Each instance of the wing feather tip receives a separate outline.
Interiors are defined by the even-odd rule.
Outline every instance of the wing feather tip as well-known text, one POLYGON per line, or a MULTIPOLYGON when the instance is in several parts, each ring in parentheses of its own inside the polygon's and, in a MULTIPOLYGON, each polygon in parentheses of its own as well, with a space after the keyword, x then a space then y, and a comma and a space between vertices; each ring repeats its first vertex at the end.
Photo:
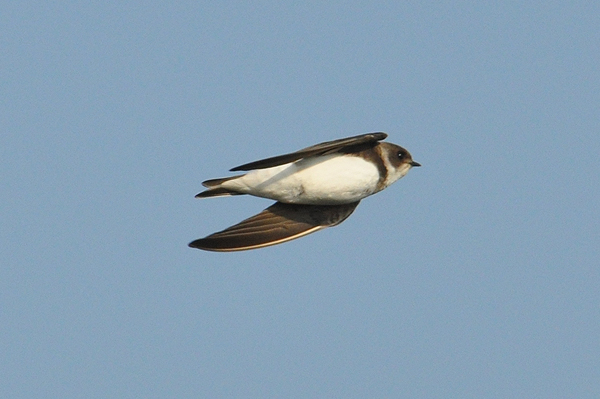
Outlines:
POLYGON ((212 245, 205 243, 205 239, 198 239, 188 244, 189 247, 207 251, 216 252, 235 252, 256 249, 272 245, 274 245, 270 243, 253 245, 245 246, 226 246, 212 245))
POLYGON ((201 245, 199 245, 199 241, 201 241, 201 239, 200 239, 192 241, 188 245, 188 247, 193 248, 199 249, 203 249, 201 245))
POLYGON ((377 141, 383 140, 388 137, 388 134, 384 132, 375 132, 371 134, 377 141))

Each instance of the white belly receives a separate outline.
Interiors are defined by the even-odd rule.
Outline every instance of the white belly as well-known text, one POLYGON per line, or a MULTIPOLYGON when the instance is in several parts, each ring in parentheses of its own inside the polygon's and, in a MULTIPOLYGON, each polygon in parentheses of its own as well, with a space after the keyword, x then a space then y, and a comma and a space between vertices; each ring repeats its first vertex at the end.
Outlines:
POLYGON ((376 166, 360 157, 335 154, 331 155, 304 159, 293 163, 265 169, 254 170, 239 178, 224 182, 221 186, 237 191, 257 196, 269 198, 287 203, 310 204, 338 204, 356 202, 376 192, 379 172, 376 166))

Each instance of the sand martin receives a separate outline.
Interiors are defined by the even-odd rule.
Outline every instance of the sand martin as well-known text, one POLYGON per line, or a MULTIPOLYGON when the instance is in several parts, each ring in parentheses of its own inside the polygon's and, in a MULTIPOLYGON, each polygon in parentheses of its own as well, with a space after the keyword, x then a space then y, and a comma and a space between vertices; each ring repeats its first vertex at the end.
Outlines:
POLYGON ((236 251, 254 249, 282 243, 343 222, 354 210, 362 199, 384 189, 407 174, 412 167, 421 165, 414 161, 407 150, 397 145, 381 141, 387 137, 387 133, 377 132, 317 144, 298 151, 245 164, 231 169, 231 171, 247 171, 248 173, 231 177, 207 180, 202 183, 208 189, 195 196, 202 198, 248 194, 278 201, 256 215, 226 229, 190 243, 190 247, 212 251, 236 251))

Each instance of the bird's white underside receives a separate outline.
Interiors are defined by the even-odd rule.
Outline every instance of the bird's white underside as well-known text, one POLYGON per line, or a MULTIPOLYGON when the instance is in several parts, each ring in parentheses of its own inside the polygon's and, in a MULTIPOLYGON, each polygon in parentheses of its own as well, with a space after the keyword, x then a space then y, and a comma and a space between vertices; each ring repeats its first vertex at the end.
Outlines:
POLYGON ((376 192, 380 176, 376 165, 360 157, 336 154, 306 158, 296 162, 270 168, 253 170, 238 178, 225 181, 221 186, 225 188, 239 192, 272 199, 287 203, 325 205, 343 204, 358 201, 376 192))

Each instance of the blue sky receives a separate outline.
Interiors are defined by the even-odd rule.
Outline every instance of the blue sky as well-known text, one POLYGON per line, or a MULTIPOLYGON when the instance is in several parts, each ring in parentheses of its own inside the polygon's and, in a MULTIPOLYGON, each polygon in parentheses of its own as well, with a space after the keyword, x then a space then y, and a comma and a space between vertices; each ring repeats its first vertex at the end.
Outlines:
POLYGON ((600 210, 600 161, 600 6, 595 2, 306 2, 33 2, 24 1, 0 5, 1 128, 0 331, 0 396, 9 398, 202 397, 218 398, 317 397, 504 398, 508 397, 597 398, 600 393, 600 210), (422 166, 385 191, 363 201, 344 224, 285 244, 249 252, 218 254, 189 249, 187 243, 253 215, 272 202, 249 197, 194 200, 203 180, 226 176, 230 167, 325 141, 372 131, 386 131, 390 141, 406 147, 422 166))

